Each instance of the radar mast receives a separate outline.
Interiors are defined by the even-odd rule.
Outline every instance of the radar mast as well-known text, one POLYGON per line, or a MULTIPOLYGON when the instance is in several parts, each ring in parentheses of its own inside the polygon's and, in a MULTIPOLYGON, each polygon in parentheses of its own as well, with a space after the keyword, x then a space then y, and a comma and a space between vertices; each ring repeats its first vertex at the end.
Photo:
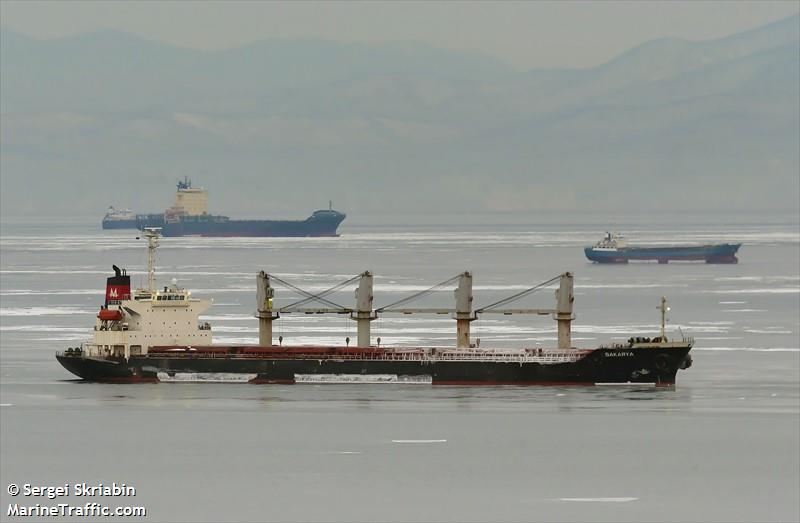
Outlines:
POLYGON ((143 235, 148 239, 148 290, 152 296, 156 291, 155 259, 155 253, 158 246, 161 228, 155 227, 151 228, 144 228, 143 235))
POLYGON ((671 309, 667 305, 667 300, 665 296, 661 296, 661 302, 660 306, 656 307, 657 309, 661 311, 661 327, 660 334, 662 342, 666 341, 667 339, 665 335, 665 324, 667 320, 667 312, 671 309))

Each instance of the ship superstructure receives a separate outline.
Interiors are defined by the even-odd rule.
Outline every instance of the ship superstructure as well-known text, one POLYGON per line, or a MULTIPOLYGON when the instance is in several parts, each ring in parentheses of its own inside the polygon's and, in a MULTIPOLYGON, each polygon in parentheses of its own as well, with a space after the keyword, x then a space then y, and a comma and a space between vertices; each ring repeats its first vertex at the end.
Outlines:
POLYGON ((158 229, 147 229, 142 233, 148 242, 148 287, 131 290, 130 277, 125 270, 114 266, 115 275, 107 279, 105 301, 97 315, 91 341, 84 344, 78 351, 88 358, 121 358, 126 360, 134 356, 145 356, 152 347, 167 345, 208 345, 212 341, 210 324, 199 321, 199 316, 211 306, 212 301, 193 298, 188 290, 179 287, 174 280, 172 285, 156 288, 154 260, 159 234, 158 229))
POLYGON ((208 214, 208 191, 202 187, 193 187, 187 176, 182 182, 178 182, 176 195, 174 204, 167 212, 178 215, 197 216, 208 214))
POLYGON ((426 290, 382 307, 373 307, 373 275, 368 271, 316 295, 262 271, 256 275, 259 345, 211 345, 211 328, 198 318, 212 302, 191 298, 190 293, 174 284, 159 290, 155 283, 154 255, 160 231, 152 229, 144 231, 148 241, 148 288, 130 292, 130 276, 115 266, 115 275, 108 280, 105 305, 100 310, 91 342, 55 355, 65 368, 85 380, 116 382, 156 381, 183 376, 235 375, 254 383, 294 383, 310 381, 420 381, 440 385, 552 384, 647 383, 659 385, 673 385, 678 371, 691 365, 692 338, 669 340, 665 332, 666 298, 660 304, 662 326, 659 337, 630 337, 627 342, 602 345, 593 349, 575 348, 570 334, 573 315, 573 274, 566 272, 507 298, 473 309, 472 274, 467 271, 426 290), (470 324, 484 314, 527 314, 551 316, 557 323, 557 346, 553 348, 484 348, 470 333, 470 324), (370 323, 384 314, 449 314, 455 321, 455 347, 387 347, 371 335, 370 323), (328 314, 348 314, 357 324, 357 341, 351 347, 349 337, 345 346, 297 346, 274 344, 272 322, 284 314, 328 314), (407 303, 447 285, 456 285, 454 309, 407 308, 407 303), (508 304, 557 283, 555 308, 539 309, 506 308, 508 304), (289 287, 305 296, 301 301, 278 308, 274 307, 275 283, 289 287), (345 307, 327 298, 333 290, 357 283, 355 307, 345 307))

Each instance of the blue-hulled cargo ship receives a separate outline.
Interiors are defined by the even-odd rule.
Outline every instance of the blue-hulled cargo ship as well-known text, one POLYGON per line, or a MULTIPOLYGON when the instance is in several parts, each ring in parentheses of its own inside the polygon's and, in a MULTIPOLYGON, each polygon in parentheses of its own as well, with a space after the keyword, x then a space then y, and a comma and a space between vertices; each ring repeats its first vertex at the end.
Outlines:
POLYGON ((735 264, 739 262, 736 255, 742 243, 729 243, 697 245, 641 246, 628 245, 624 237, 618 234, 606 233, 605 237, 593 246, 584 248, 585 255, 590 261, 598 263, 627 263, 631 261, 656 261, 664 265, 670 261, 701 261, 712 264, 735 264))
POLYGON ((224 215, 208 214, 207 197, 207 190, 201 187, 193 187, 189 178, 178 182, 175 203, 163 213, 147 214, 134 214, 130 211, 125 211, 124 217, 118 212, 111 219, 108 213, 103 221, 103 229, 133 228, 142 230, 146 228, 157 227, 161 229, 161 235, 168 237, 191 236, 218 237, 333 237, 338 236, 337 228, 347 215, 333 209, 329 202, 329 208, 315 211, 304 220, 236 220, 224 215))
MULTIPOLYGON (((163 236, 168 237, 191 236, 218 237, 333 237, 338 236, 337 230, 338 226, 345 218, 344 214, 330 208, 315 211, 306 220, 234 220, 222 215, 185 215, 166 219, 161 227, 163 236)), ((147 224, 143 224, 142 228, 155 226, 151 220, 147 220, 147 224)))

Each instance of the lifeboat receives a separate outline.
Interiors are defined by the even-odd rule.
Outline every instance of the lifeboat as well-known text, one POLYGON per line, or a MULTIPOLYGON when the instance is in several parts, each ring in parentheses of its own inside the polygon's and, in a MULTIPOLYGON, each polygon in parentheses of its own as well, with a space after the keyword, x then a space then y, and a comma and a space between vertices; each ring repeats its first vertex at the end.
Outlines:
POLYGON ((98 314, 98 318, 103 321, 119 321, 123 319, 123 314, 121 310, 115 309, 101 309, 98 314))

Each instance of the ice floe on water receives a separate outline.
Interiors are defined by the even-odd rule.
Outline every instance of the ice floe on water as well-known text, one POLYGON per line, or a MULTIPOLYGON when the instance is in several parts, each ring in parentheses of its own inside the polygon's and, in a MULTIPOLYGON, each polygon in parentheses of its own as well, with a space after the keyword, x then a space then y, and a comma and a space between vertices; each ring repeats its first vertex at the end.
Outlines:
POLYGON ((97 289, 77 289, 55 290, 42 290, 20 289, 10 289, 0 291, 0 296, 40 296, 83 295, 92 295, 103 296, 104 292, 103 288, 101 287, 97 289))
POLYGON ((800 294, 800 286, 791 286, 789 287, 754 288, 726 289, 712 289, 702 290, 701 293, 724 294, 800 294))
POLYGON ((710 347, 696 346, 691 350, 696 351, 734 351, 757 352, 800 352, 800 347, 710 347))
POLYGON ((157 376, 159 380, 164 382, 191 383, 195 382, 208 383, 245 383, 257 377, 258 374, 209 372, 205 373, 201 372, 158 372, 157 376))
POLYGON ((33 306, 31 307, 0 307, 0 317, 29 316, 43 316, 66 315, 93 314, 96 311, 74 306, 59 306, 55 307, 33 306))
POLYGON ((615 503, 623 503, 636 501, 640 498, 636 497, 586 497, 584 498, 560 498, 559 497, 560 501, 585 503, 586 502, 615 503))
POLYGON ((257 321, 254 315, 236 314, 214 314, 210 315, 202 315, 198 318, 202 321, 257 321))
POLYGON ((47 325, 0 325, 0 331, 13 332, 55 332, 62 333, 75 332, 86 333, 91 330, 91 326, 85 327, 70 327, 47 325))

